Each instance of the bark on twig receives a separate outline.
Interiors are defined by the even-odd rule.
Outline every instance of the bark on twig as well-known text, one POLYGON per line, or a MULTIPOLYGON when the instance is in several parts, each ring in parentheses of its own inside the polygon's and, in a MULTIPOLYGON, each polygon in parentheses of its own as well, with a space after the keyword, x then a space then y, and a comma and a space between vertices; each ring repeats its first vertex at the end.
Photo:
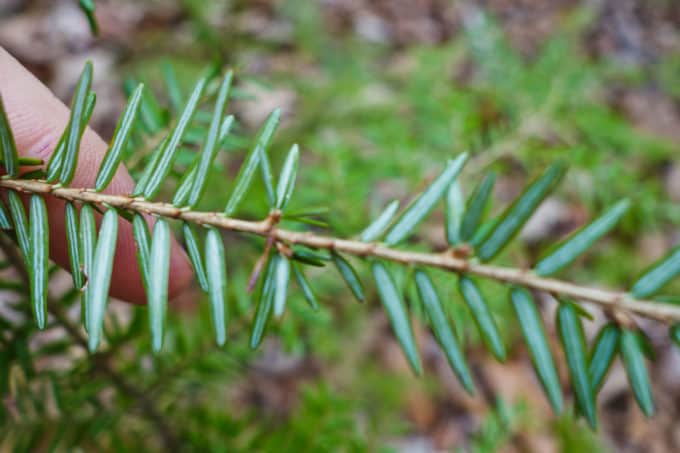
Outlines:
POLYGON ((314 248, 331 250, 360 257, 371 257, 405 264, 439 268, 449 271, 477 276, 571 298, 577 301, 587 301, 598 305, 605 309, 628 315, 633 314, 667 323, 680 322, 680 307, 648 300, 633 299, 628 293, 584 286, 557 279, 540 277, 528 270, 482 264, 447 253, 431 253, 413 252, 385 246, 378 243, 366 243, 355 240, 341 239, 308 232, 300 232, 282 229, 272 224, 271 216, 262 221, 249 221, 227 217, 221 213, 193 211, 161 202, 153 202, 127 196, 98 193, 90 189, 68 188, 51 185, 41 181, 0 179, 0 187, 23 192, 49 195, 66 200, 108 205, 120 209, 187 221, 191 223, 213 226, 230 231, 253 234, 272 238, 278 242, 303 245, 314 248))

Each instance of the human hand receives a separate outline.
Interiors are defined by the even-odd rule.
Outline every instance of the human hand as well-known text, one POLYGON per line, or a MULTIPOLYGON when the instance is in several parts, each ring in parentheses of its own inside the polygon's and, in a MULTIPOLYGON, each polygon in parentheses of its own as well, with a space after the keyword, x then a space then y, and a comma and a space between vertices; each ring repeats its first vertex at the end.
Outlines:
MULTIPOLYGON (((0 46, 0 91, 14 136, 19 155, 39 158, 47 162, 68 122, 69 112, 66 106, 60 101, 39 81, 0 46)), ((146 298, 136 258, 136 248, 133 237, 131 223, 121 220, 111 283, 111 296, 135 303, 144 303, 146 298)), ((95 132, 88 128, 83 136, 77 169, 71 187, 93 187, 97 172, 108 146, 95 132)), ((68 251, 65 231, 64 201, 48 196, 46 200, 48 209, 50 233, 50 257, 62 267, 69 270, 68 251)), ((173 240, 169 284, 169 296, 176 295, 188 285, 192 278, 192 272, 187 258, 180 245, 173 240)), ((131 194, 135 183, 124 167, 120 166, 105 192, 113 194, 131 194)))

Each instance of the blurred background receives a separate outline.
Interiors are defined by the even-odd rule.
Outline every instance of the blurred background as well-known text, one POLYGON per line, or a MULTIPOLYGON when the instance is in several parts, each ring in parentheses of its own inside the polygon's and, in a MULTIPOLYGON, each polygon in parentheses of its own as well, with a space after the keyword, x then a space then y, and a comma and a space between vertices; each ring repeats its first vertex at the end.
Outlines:
MULTIPOLYGON (((270 154, 278 167, 292 143, 301 144, 302 163, 293 205, 328 207, 320 217, 340 237, 355 235, 394 197, 405 201, 435 177, 449 158, 466 149, 474 154, 460 181, 467 194, 488 169, 498 170, 494 209, 499 212, 532 176, 559 157, 569 162, 570 172, 555 196, 549 198, 523 231, 520 239, 499 258, 501 264, 527 268, 547 246, 624 196, 632 196, 633 208, 618 230, 560 276, 580 283, 624 289, 643 268, 679 242, 680 231, 680 3, 673 0, 498 0, 476 1, 416 0, 260 0, 248 1, 168 0, 97 0, 100 35, 94 38, 76 0, 0 0, 0 43, 66 102, 86 59, 94 62, 98 103, 91 123, 104 138, 110 138, 131 80, 147 82, 157 96, 161 117, 173 109, 166 82, 171 73, 186 96, 197 77, 209 67, 235 69, 238 87, 229 108, 239 122, 223 156, 224 168, 213 173, 201 209, 221 209, 251 137, 271 110, 281 106, 285 117, 270 154)), ((171 311, 164 353, 151 356, 144 309, 117 302, 110 305, 111 321, 126 334, 112 339, 107 350, 90 360, 65 336, 31 334, 2 357, 8 375, 2 417, 3 447, 30 450, 146 450, 181 443, 203 451, 439 451, 520 452, 597 451, 660 452, 680 450, 680 356, 658 324, 640 322, 657 351, 651 369, 658 414, 647 421, 634 403, 621 364, 616 362, 599 397, 601 428, 596 434, 570 413, 554 417, 535 378, 502 285, 483 285, 511 352, 506 364, 497 364, 483 348, 451 275, 436 274, 449 314, 473 367, 479 391, 475 398, 464 394, 422 319, 411 285, 404 285, 426 370, 424 377, 413 377, 372 288, 366 304, 357 305, 331 268, 311 275, 323 307, 312 312, 298 292, 292 294, 286 319, 270 326, 268 337, 258 351, 248 349, 248 329, 254 312, 251 297, 244 289, 262 245, 258 241, 227 235, 231 303, 228 345, 220 351, 213 346, 206 300, 197 287, 179 299, 171 311), (128 387, 118 385, 115 375, 125 377, 128 387)), ((439 213, 419 230, 420 248, 438 250, 447 247, 439 213)), ((263 218, 267 207, 253 200, 242 215, 247 218, 263 218)), ((554 339, 552 300, 543 301, 546 324, 554 339)), ((585 325, 591 338, 605 319, 594 309, 595 319, 585 325)), ((129 165, 133 174, 143 167, 133 154, 129 165)), ((678 284, 668 290, 680 295, 678 284)))

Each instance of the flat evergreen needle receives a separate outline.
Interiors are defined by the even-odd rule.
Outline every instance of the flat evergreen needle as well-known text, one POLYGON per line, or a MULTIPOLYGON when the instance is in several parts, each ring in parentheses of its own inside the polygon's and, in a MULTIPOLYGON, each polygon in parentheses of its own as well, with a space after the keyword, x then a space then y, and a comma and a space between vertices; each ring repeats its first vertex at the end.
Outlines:
POLYGON ((172 131, 151 173, 144 187, 144 197, 151 200, 157 193, 165 179, 168 175, 177 156, 180 144, 196 111, 198 104, 206 85, 206 79, 202 77, 196 85, 176 125, 172 131))
POLYGON ((468 159, 468 153, 462 153, 455 159, 449 162, 446 168, 420 196, 408 207, 388 233, 385 242, 389 245, 395 245, 407 238, 413 231, 430 213, 460 172, 468 159))
POLYGON ((5 110, 4 104, 1 95, 0 97, 0 149, 2 153, 2 157, 7 174, 13 177, 18 174, 19 166, 19 159, 16 147, 15 142, 5 110))
POLYGON ((210 166, 215 159, 218 148, 221 133, 222 121, 229 96, 233 77, 233 73, 230 70, 224 78, 219 91, 209 131, 205 141, 201 155, 201 159, 198 165, 194 179, 192 188, 188 203, 192 207, 196 205, 200 199, 204 191, 210 166))
POLYGON ((225 345, 226 339, 226 304, 227 276, 224 246, 220 231, 215 228, 210 228, 207 234, 205 246, 206 266, 206 275, 208 286, 208 290, 210 298, 211 314, 216 341, 219 346, 225 345))
POLYGON ((46 325, 47 317, 48 273, 49 267, 49 231, 46 205, 44 199, 38 195, 32 195, 30 203, 30 237, 31 241, 30 250, 30 290, 34 314, 39 329, 44 329, 46 325))
POLYGON ((154 352, 159 352, 163 343, 163 328, 165 321, 168 293, 168 285, 170 261, 170 229, 167 220, 159 218, 154 227, 152 236, 149 260, 150 260, 147 298, 148 302, 150 327, 152 339, 152 347, 154 352))
POLYGON ((95 182, 95 190, 100 191, 105 189, 112 179, 121 161, 123 152, 129 140, 133 128, 135 124, 143 93, 144 86, 141 83, 130 98, 129 102, 118 123, 110 146, 106 153, 95 182))
POLYGON ((92 78, 92 63, 88 61, 85 66, 78 83, 76 89, 71 107, 71 119, 67 131, 63 161, 61 164, 61 171, 59 180, 65 185, 69 185, 73 178, 77 164, 82 135, 81 126, 83 117, 86 111, 86 101, 90 89, 92 78))
MULTIPOLYGON (((261 162, 266 155, 266 150, 280 121, 281 113, 280 109, 275 109, 269 116, 260 130, 253 146, 246 158, 240 169, 235 182, 234 188, 225 208, 225 214, 228 216, 232 215, 236 210, 245 196, 251 185, 255 172, 258 167, 266 165, 261 162)), ((268 187, 268 192, 273 192, 273 188, 268 187)), ((267 176, 264 181, 268 181, 267 176)))
POLYGON ((108 209, 104 215, 97 240, 92 265, 92 275, 88 282, 90 293, 90 310, 88 314, 90 318, 89 342, 88 343, 90 351, 93 352, 97 349, 100 339, 108 297, 118 232, 118 213, 113 209, 108 209))

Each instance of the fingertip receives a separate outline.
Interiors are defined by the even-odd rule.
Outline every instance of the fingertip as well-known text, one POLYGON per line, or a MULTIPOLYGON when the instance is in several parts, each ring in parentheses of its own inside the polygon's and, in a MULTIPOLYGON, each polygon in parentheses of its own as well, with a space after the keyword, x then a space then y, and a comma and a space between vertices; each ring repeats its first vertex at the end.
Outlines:
MULTIPOLYGON (((19 153, 24 156, 38 157, 47 163, 69 118, 68 108, 51 93, 47 88, 0 46, 0 86, 19 153)), ((136 246, 131 224, 121 218, 120 222, 110 292, 113 297, 137 304, 146 304, 146 297, 136 256, 136 246)), ((89 127, 83 134, 75 176, 71 184, 74 187, 93 187, 97 172, 107 150, 107 144, 89 127)), ((68 249, 65 233, 65 201, 47 196, 50 225, 51 258, 65 269, 69 269, 68 249)), ((192 273, 188 258, 178 243, 173 239, 169 285, 169 296, 174 297, 186 288, 192 280, 192 273)), ((136 184, 122 164, 104 193, 129 195, 136 184)))

